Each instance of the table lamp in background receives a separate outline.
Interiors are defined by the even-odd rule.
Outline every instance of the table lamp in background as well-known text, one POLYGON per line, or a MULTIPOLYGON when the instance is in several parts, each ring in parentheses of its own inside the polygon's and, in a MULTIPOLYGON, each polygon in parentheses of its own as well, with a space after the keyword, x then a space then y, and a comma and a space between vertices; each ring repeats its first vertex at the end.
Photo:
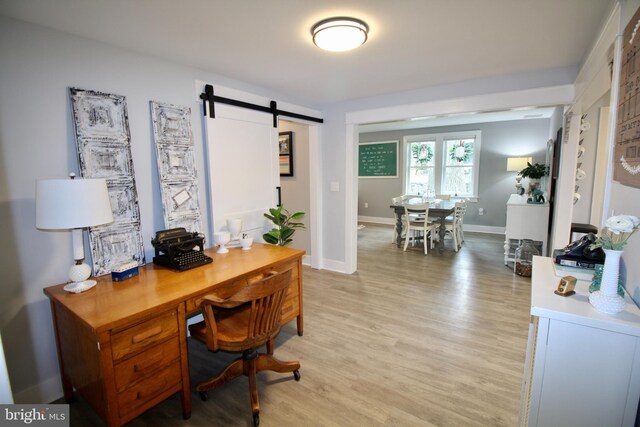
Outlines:
POLYGON ((105 179, 75 179, 75 174, 71 173, 69 179, 52 179, 36 180, 36 228, 43 230, 72 230, 73 252, 75 263, 69 270, 69 276, 72 283, 64 287, 66 291, 79 292, 95 285, 95 281, 86 280, 91 276, 91 267, 84 262, 85 256, 84 251, 83 228, 101 225, 114 221, 109 196, 105 179))
POLYGON ((526 168, 531 161, 531 157, 508 157, 507 160, 507 171, 512 172, 518 172, 515 185, 516 189, 516 193, 520 195, 524 194, 524 190, 521 183, 522 178, 519 173, 522 169, 526 168))

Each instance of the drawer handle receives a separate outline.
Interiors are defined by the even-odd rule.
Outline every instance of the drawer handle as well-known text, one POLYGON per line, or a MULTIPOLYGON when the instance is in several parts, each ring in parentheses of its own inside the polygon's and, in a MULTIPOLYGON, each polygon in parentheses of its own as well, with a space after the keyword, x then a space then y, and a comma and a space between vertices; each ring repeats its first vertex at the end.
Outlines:
POLYGON ((162 351, 161 353, 157 353, 147 359, 143 362, 134 364, 133 368, 134 372, 141 372, 153 366, 162 361, 163 355, 162 351))
POLYGON ((133 336, 132 339, 132 343, 136 344, 149 338, 159 334, 163 331, 161 326, 157 326, 144 332, 133 336))

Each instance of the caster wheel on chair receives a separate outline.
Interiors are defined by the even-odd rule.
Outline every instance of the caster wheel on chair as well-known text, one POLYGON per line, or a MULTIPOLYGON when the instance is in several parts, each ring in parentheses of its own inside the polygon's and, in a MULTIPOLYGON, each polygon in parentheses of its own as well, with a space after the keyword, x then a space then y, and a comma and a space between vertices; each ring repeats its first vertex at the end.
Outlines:
POLYGON ((293 370, 294 377, 296 381, 300 381, 301 377, 301 375, 299 371, 300 370, 295 370, 294 372, 293 370))
POLYGON ((255 415, 253 415, 253 421, 254 427, 258 427, 259 425, 259 415, 257 414, 255 415))
POLYGON ((207 393, 205 392, 200 392, 199 394, 202 401, 206 401, 207 399, 207 393))

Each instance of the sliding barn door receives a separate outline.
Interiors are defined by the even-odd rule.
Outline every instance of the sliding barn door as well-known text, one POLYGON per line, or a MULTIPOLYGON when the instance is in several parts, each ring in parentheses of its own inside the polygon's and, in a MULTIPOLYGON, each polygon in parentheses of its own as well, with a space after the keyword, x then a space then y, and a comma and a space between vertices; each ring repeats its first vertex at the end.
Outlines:
POLYGON ((243 232, 248 232, 256 239, 261 241, 261 236, 270 225, 262 215, 277 204, 277 192, 276 188, 279 184, 278 155, 277 147, 278 141, 278 131, 273 126, 273 117, 269 114, 222 104, 215 104, 215 118, 206 117, 207 147, 209 174, 209 186, 213 229, 211 234, 220 231, 226 231, 226 219, 231 218, 241 218, 243 222, 243 232))

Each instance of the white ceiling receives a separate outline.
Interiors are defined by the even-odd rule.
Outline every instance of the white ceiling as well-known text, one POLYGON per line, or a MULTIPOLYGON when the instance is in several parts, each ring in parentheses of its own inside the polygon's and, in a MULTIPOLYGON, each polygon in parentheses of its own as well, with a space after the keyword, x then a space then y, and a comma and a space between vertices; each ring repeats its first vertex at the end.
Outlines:
POLYGON ((576 70, 583 60, 615 0, 246 0, 0 0, 0 14, 38 24, 146 54, 174 61, 258 86, 311 106, 319 107, 336 102, 492 76, 539 70, 572 67, 576 70), (319 50, 311 41, 310 28, 316 21, 332 16, 354 16, 367 22, 370 27, 369 39, 360 49, 346 53, 331 53, 319 50))

